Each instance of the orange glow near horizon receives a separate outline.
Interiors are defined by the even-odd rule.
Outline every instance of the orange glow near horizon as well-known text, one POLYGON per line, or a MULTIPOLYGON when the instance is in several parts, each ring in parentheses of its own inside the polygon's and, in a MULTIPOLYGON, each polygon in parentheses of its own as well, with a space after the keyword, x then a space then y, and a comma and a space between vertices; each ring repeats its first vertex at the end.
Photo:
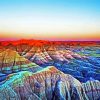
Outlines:
POLYGON ((100 40, 100 33, 92 33, 94 34, 90 33, 85 34, 87 33, 83 34, 82 32, 81 34, 75 33, 71 34, 63 33, 54 33, 56 34, 52 33, 51 34, 49 33, 26 33, 28 34, 24 33, 19 33, 21 34, 15 33, 2 33, 4 32, 0 33, 0 40, 9 40, 24 39, 30 39, 43 40, 47 40, 62 41, 73 41, 74 40, 79 41, 77 40, 81 41, 79 40, 85 41, 89 40, 88 41, 94 40, 92 41, 96 41, 100 40))

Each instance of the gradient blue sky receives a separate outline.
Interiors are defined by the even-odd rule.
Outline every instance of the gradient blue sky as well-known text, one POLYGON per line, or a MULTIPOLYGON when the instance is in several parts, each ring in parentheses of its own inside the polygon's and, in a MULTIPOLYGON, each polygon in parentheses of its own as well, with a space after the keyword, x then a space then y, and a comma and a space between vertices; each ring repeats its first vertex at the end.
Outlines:
POLYGON ((94 40, 95 39, 97 35, 99 39, 100 37, 100 0, 0 0, 0 31, 2 35, 3 38, 8 36, 10 35, 14 38, 13 34, 16 33, 17 36, 20 37, 24 38, 29 36, 29 38, 33 36, 37 39, 59 39, 65 39, 63 40, 70 39, 76 39, 84 37, 83 40, 90 38, 93 39, 94 36, 94 40), (19 33, 23 33, 24 34, 23 36, 19 33), (41 33, 43 35, 40 37, 41 33))

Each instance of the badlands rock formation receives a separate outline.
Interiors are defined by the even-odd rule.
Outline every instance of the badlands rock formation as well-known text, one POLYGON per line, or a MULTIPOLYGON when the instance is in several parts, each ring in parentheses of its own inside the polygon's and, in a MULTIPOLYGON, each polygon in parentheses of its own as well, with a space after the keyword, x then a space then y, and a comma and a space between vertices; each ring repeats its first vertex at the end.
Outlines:
POLYGON ((11 41, 6 42, 4 41, 0 43, 0 100, 100 100, 100 45, 97 43, 78 43, 70 42, 72 43, 64 42, 55 42, 36 40, 21 40, 19 41, 11 41))

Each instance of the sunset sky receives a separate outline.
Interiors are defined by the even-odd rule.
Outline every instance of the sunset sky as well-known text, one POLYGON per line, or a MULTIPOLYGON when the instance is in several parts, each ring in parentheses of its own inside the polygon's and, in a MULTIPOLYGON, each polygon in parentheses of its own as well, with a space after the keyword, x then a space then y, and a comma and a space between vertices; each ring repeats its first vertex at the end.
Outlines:
POLYGON ((0 0, 0 40, 21 39, 23 38, 28 39, 33 39, 52 40, 77 40, 100 40, 100 0, 0 0))

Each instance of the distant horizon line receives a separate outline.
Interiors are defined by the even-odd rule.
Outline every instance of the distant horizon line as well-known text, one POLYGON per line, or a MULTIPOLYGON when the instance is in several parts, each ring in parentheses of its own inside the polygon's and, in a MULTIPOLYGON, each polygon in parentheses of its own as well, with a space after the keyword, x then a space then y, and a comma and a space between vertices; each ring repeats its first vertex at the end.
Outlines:
POLYGON ((6 40, 0 40, 0 42, 9 41, 14 41, 27 40, 35 40, 33 41, 37 40, 38 42, 38 40, 42 41, 46 41, 57 42, 100 42, 100 40, 51 40, 39 39, 10 39, 6 40))

